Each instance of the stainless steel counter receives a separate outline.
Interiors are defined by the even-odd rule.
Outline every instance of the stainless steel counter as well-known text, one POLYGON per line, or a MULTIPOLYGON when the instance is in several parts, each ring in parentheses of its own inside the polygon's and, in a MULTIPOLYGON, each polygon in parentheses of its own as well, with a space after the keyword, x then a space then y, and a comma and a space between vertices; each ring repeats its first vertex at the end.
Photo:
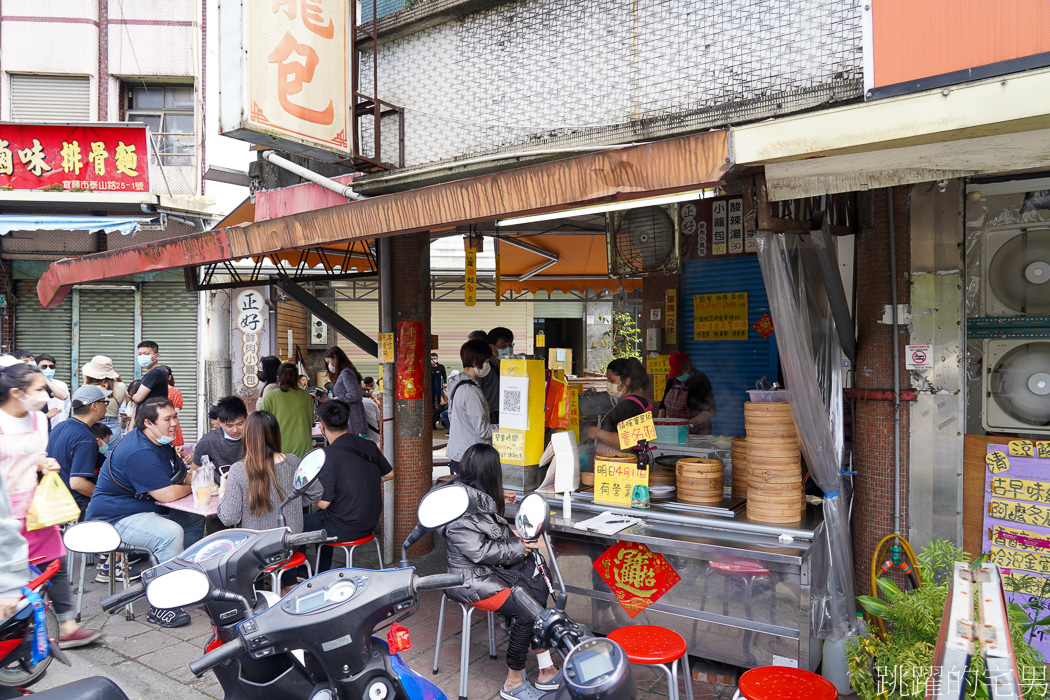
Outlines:
POLYGON ((569 614, 599 634, 632 624, 650 624, 674 629, 686 639, 691 654, 711 660, 746 667, 779 663, 793 663, 812 671, 819 661, 819 642, 811 634, 810 582, 823 568, 821 555, 825 547, 821 508, 810 507, 806 522, 789 528, 749 522, 741 513, 731 519, 699 517, 662 509, 657 503, 650 511, 602 506, 574 499, 571 519, 562 518, 561 500, 551 498, 552 520, 550 532, 552 544, 569 592, 569 614), (617 542, 635 542, 664 557, 681 579, 655 602, 632 619, 593 564, 617 542), (645 522, 610 536, 583 531, 572 526, 605 510, 642 518, 645 522), (719 569, 718 563, 729 564, 743 560, 749 562, 750 574, 719 569), (781 541, 780 535, 790 535, 791 541, 781 541))

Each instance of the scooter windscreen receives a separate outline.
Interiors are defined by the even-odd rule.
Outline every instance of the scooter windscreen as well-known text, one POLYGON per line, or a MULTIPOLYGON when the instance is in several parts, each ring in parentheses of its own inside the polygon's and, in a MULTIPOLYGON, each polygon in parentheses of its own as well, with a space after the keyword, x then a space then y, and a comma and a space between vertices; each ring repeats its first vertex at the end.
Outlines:
POLYGON ((621 647, 611 640, 604 638, 591 638, 576 646, 567 656, 564 663, 565 688, 572 698, 586 698, 590 700, 597 700, 601 698, 610 698, 614 700, 627 700, 626 692, 633 696, 635 687, 629 663, 621 647))

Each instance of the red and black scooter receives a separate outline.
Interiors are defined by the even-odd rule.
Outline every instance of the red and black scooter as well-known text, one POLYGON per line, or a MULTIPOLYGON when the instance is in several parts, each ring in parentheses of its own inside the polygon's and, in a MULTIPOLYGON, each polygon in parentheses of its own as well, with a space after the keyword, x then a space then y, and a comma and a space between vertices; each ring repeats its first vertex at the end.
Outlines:
MULTIPOLYGON (((17 606, 15 614, 0 622, 0 686, 19 688, 29 687, 44 675, 53 657, 68 665, 68 660, 59 648, 59 622, 49 603, 44 605, 44 616, 46 632, 48 639, 48 654, 42 659, 33 664, 34 632, 34 608, 24 594, 17 606)), ((60 561, 55 560, 42 572, 31 566, 31 572, 39 574, 25 586, 39 595, 50 586, 49 579, 60 569, 60 561)))

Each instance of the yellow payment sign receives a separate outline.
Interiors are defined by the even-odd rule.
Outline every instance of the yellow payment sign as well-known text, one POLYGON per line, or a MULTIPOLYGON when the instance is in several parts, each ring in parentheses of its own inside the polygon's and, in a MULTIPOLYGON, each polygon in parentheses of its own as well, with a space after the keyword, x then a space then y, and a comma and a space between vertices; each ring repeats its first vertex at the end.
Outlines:
POLYGON ((511 464, 524 465, 525 431, 511 430, 497 430, 493 435, 493 446, 496 448, 500 455, 501 462, 511 464))
POLYGON ((656 440, 656 434, 651 411, 620 422, 617 427, 620 449, 629 449, 635 447, 642 439, 651 442, 656 440))
POLYGON ((991 452, 986 455, 986 463, 990 471, 997 474, 1005 471, 1009 469, 1009 460, 1007 455, 1003 452, 995 451, 997 452, 991 452))
POLYGON ((648 487, 649 475, 649 470, 639 470, 635 462, 620 462, 604 460, 599 455, 595 460, 594 471, 595 475, 594 494, 594 502, 598 504, 611 505, 623 505, 630 507, 634 488, 639 485, 648 487))

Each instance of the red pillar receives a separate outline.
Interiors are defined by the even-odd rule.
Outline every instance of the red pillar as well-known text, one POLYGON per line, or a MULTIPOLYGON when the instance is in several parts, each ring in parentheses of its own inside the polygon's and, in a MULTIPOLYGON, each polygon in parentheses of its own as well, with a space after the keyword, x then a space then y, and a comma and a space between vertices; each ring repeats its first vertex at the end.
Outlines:
MULTIPOLYGON (((422 321, 424 325, 423 352, 424 367, 423 396, 419 399, 395 399, 394 419, 395 515, 394 539, 395 547, 399 548, 416 523, 416 512, 420 499, 431 488, 433 464, 432 413, 430 383, 427 369, 429 365, 431 300, 430 281, 429 235, 425 232, 394 237, 391 242, 394 276, 392 302, 395 323, 403 321, 422 321)), ((409 553, 413 556, 423 555, 433 548, 433 536, 428 536, 419 542, 409 553)), ((399 365, 396 370, 400 375, 403 368, 399 365)))

